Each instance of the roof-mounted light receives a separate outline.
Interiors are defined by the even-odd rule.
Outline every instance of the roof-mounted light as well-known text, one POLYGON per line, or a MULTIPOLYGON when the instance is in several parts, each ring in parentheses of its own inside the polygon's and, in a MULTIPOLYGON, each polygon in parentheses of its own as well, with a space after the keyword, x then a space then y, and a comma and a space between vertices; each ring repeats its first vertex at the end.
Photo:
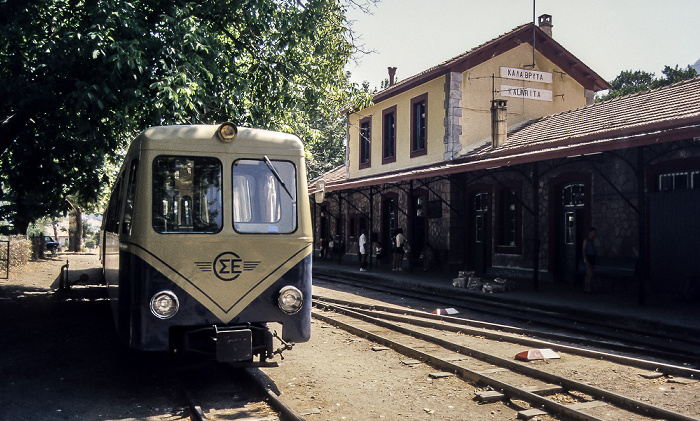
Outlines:
POLYGON ((231 143, 237 135, 238 131, 236 125, 230 122, 227 122, 220 125, 216 132, 217 136, 222 142, 231 143))

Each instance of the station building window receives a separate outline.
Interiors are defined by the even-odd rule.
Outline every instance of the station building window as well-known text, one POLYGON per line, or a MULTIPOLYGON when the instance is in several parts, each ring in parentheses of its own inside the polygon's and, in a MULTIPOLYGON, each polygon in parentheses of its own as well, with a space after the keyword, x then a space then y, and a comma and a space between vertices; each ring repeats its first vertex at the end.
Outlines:
POLYGON ((357 232, 357 214, 353 213, 349 215, 347 228, 348 236, 349 238, 353 240, 358 236, 356 230, 357 232))
POLYGON ((411 132, 410 136, 411 142, 411 149, 410 156, 414 157, 428 154, 427 153, 427 93, 411 99, 411 132))
POLYGON ((497 196, 496 213, 497 222, 496 225, 498 243, 495 250, 500 253, 513 254, 517 254, 521 252, 522 234, 522 219, 521 190, 520 186, 509 186, 502 188, 497 196))
POLYGON ((367 168, 371 166, 371 117, 367 117, 360 120, 359 156, 359 169, 367 168))
POLYGON ((480 192, 475 194, 473 200, 474 222, 473 233, 474 237, 473 239, 475 243, 484 243, 486 240, 485 231, 486 233, 486 227, 487 215, 489 207, 489 194, 486 192, 480 192))
POLYGON ((660 174, 658 177, 658 187, 659 191, 693 190, 700 190, 700 169, 696 170, 660 174))
POLYGON ((562 204, 564 215, 564 243, 568 245, 575 245, 577 237, 581 229, 580 224, 584 223, 582 222, 578 211, 585 206, 585 185, 581 183, 577 183, 564 186, 562 190, 562 204))
POLYGON ((396 105, 383 111, 383 115, 382 119, 383 127, 382 152, 382 165, 396 161, 396 105))

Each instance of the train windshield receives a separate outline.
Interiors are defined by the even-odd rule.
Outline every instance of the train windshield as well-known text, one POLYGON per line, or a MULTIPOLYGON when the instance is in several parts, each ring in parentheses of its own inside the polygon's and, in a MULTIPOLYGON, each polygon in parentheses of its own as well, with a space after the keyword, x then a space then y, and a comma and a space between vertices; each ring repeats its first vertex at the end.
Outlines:
POLYGON ((204 157, 161 156, 155 159, 153 169, 153 228, 160 233, 179 233, 183 232, 206 233, 218 233, 222 227, 222 165, 219 159, 204 157))
POLYGON ((296 230, 297 219, 296 196, 296 169, 293 163, 286 161, 241 159, 234 163, 232 172, 233 190, 233 219, 235 231, 242 233, 290 233, 296 230), (276 172, 272 170, 271 165, 276 172))

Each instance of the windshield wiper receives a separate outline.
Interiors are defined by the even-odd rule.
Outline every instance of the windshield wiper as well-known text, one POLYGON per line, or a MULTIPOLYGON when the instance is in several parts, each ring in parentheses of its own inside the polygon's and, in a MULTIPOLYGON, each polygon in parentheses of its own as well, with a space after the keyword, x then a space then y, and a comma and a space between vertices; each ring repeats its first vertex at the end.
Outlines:
POLYGON ((264 159, 266 164, 268 168, 293 201, 293 203, 296 203, 296 201, 284 182, 281 178, 277 170, 266 155, 264 155, 264 159))

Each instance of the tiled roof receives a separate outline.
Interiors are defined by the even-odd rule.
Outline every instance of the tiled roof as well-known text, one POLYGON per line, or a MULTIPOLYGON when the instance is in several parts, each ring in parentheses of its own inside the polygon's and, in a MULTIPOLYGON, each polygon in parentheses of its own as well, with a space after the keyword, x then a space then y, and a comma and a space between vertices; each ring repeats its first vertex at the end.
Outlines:
MULTIPOLYGON (((379 102, 419 85, 449 72, 462 72, 515 47, 524 42, 532 43, 533 23, 529 23, 518 26, 510 31, 459 55, 443 62, 424 71, 400 81, 374 95, 374 103, 379 102)), ((564 70, 587 89, 596 90, 609 89, 610 85, 603 79, 559 44, 550 36, 535 25, 537 38, 536 49, 564 70)))
POLYGON ((350 180, 346 180, 346 170, 344 165, 324 174, 327 191, 381 184, 517 164, 632 147, 691 138, 700 138, 700 77, 657 89, 638 93, 533 120, 509 132, 507 143, 494 149, 489 141, 476 148, 458 160, 442 162, 428 166, 350 180))
POLYGON ((598 103, 588 106, 533 120, 509 133, 507 142, 499 148, 482 148, 469 154, 473 156, 511 151, 523 147, 535 147, 540 148, 565 142, 569 144, 584 141, 588 139, 598 139, 629 135, 663 129, 669 126, 678 126, 687 121, 700 121, 700 77, 657 89, 633 94, 598 103))
MULTIPOLYGON (((531 27, 532 24, 524 24, 517 27, 508 32, 497 37, 471 49, 459 55, 444 61, 439 64, 407 78, 399 81, 390 87, 386 88, 385 91, 387 91, 395 89, 400 89, 402 86, 410 83, 416 79, 420 79, 424 76, 432 73, 438 70, 445 68, 451 64, 457 63, 477 51, 486 47, 500 39, 516 32, 525 27, 531 27)), ((383 91, 381 91, 377 94, 381 94, 383 91)))
POLYGON ((310 181, 309 182, 309 194, 316 192, 317 181, 321 179, 325 181, 327 185, 341 182, 346 180, 347 174, 346 166, 343 164, 333 169, 310 181))

